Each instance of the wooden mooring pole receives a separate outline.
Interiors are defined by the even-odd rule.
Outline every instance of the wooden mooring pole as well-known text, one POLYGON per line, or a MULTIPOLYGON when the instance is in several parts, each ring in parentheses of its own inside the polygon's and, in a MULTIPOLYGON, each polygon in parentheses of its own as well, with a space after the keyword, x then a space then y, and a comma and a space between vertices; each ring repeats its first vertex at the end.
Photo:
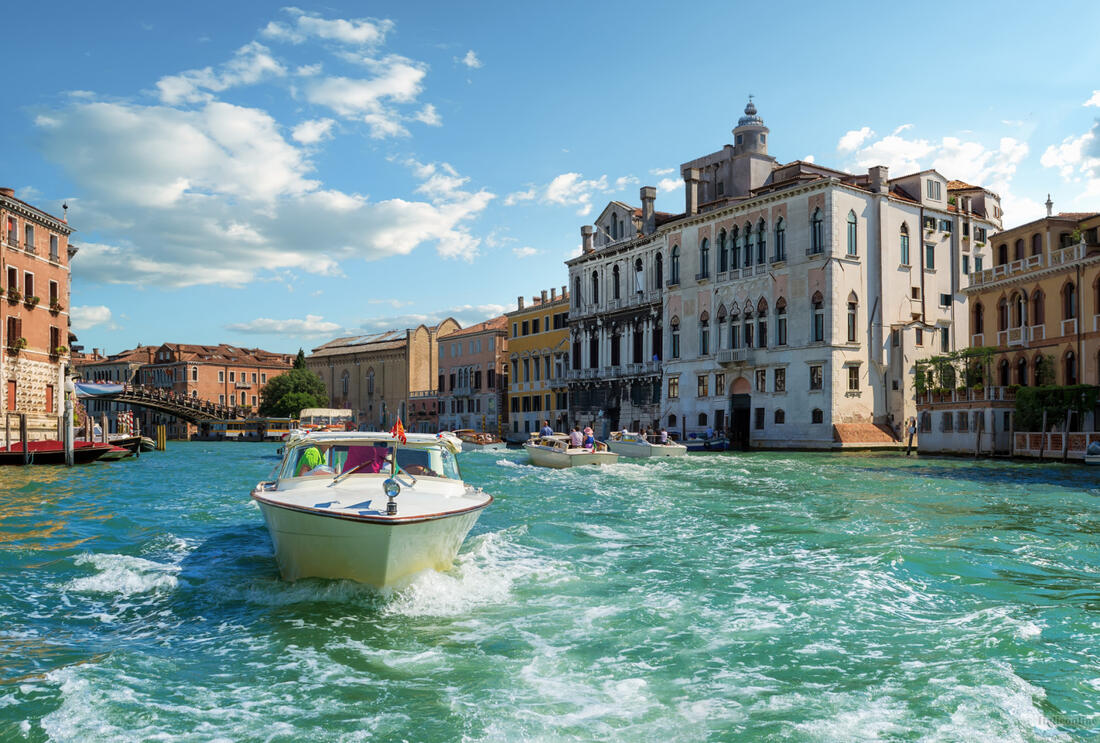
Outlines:
POLYGON ((25 413, 20 413, 19 417, 20 437, 23 455, 23 464, 28 466, 31 462, 31 452, 28 445, 27 420, 25 413))
POLYGON ((156 426, 156 449, 159 451, 166 451, 166 427, 163 423, 156 426))

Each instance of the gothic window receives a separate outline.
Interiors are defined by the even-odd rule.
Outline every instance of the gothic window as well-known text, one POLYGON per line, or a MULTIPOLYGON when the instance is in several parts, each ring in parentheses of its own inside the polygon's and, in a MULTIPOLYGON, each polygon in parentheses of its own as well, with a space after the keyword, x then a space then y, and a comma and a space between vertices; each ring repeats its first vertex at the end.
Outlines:
POLYGON ((849 297, 847 305, 847 341, 851 343, 857 341, 857 314, 858 302, 853 292, 849 297))
POLYGON ((1066 352, 1064 359, 1064 385, 1078 385, 1076 360, 1074 352, 1071 350, 1066 352))
POLYGON ((670 258, 670 282, 673 284, 680 284, 680 251, 678 246, 673 246, 670 258))
POLYGON ((618 264, 613 266, 612 275, 612 299, 619 300, 621 295, 620 269, 618 264))
POLYGON ((731 231, 730 236, 730 249, 731 253, 730 268, 733 269, 737 269, 740 265, 740 260, 741 250, 739 240, 739 231, 737 226, 734 226, 731 231))
POLYGON ((775 230, 775 261, 786 261, 785 236, 785 222, 783 218, 778 218, 775 230))
POLYGON ((719 234, 718 239, 719 261, 719 272, 723 272, 727 271, 729 267, 728 262, 728 252, 727 235, 725 230, 722 230, 719 234))
POLYGON ((710 353, 709 342, 709 314, 705 311, 700 315, 699 322, 699 352, 702 357, 710 353))
POLYGON ((1041 325, 1045 322, 1044 303, 1045 298, 1043 292, 1038 289, 1032 294, 1031 307, 1031 324, 1034 326, 1041 325))
POLYGON ((1074 282, 1068 282, 1063 289, 1063 319, 1068 320, 1076 318, 1077 311, 1076 288, 1074 282))
POLYGON ((1003 331, 1008 329, 1008 308, 1006 299, 1002 297, 998 303, 998 330, 1003 331))
POLYGON ((819 254, 823 252, 824 248, 823 216, 820 208, 816 208, 811 219, 811 254, 819 254))
POLYGON ((599 279, 597 271, 593 271, 591 277, 591 300, 593 304, 599 304, 599 279))
POLYGON ((1017 379, 1016 383, 1021 386, 1027 386, 1028 382, 1028 377, 1027 370, 1028 366, 1025 358, 1020 358, 1017 363, 1017 379))
POLYGON ((752 249, 751 238, 752 228, 751 223, 746 223, 743 228, 744 238, 743 242, 744 252, 744 266, 747 267, 751 266, 753 262, 752 257, 752 249))
POLYGON ((854 210, 849 212, 847 219, 847 256, 858 256, 857 235, 857 219, 854 210))
POLYGON ((635 275, 635 292, 639 294, 643 293, 645 288, 643 263, 640 258, 635 261, 634 267, 635 275))
POLYGON ((980 302, 975 304, 973 315, 973 323, 972 334, 980 334, 984 333, 984 310, 983 306, 980 302))
POLYGON ((1014 244, 1014 260, 1020 260, 1024 258, 1024 254, 1025 246, 1023 238, 1016 240, 1014 244))
POLYGON ((787 318, 786 314, 787 310, 785 298, 780 297, 776 303, 776 346, 783 346, 787 345, 787 318))
POLYGON ((699 254, 700 258, 700 277, 705 277, 709 276, 709 241, 704 237, 701 242, 699 254))
POLYGON ((765 300, 761 298, 758 304, 757 311, 757 337, 758 347, 762 348, 766 348, 768 335, 767 330, 767 317, 768 307, 765 300))
POLYGON ((659 251, 655 257, 655 289, 662 289, 663 279, 663 256, 659 251))
POLYGON ((767 260, 766 251, 766 226, 764 220, 760 219, 757 226, 757 265, 765 264, 767 260))
POLYGON ((900 252, 901 264, 906 266, 910 265, 909 231, 907 225, 903 223, 900 230, 900 252))
POLYGON ((581 306, 581 281, 580 277, 575 277, 574 282, 574 288, 573 305, 578 308, 581 306))
POLYGON ((1031 241, 1031 255, 1034 256, 1041 255, 1042 251, 1042 235, 1037 233, 1032 236, 1031 241))

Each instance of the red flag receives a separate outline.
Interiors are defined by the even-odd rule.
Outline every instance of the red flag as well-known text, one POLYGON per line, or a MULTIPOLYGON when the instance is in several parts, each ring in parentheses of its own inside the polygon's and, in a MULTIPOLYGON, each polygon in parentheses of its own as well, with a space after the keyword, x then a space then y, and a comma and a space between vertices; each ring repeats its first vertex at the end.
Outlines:
POLYGON ((392 437, 398 439, 403 444, 407 444, 407 439, 405 430, 399 417, 390 432, 392 437))

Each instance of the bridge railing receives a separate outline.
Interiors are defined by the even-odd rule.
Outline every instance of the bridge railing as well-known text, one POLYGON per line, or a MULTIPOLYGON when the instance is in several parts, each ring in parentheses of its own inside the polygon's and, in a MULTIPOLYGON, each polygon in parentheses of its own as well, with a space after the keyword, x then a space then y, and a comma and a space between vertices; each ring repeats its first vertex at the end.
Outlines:
POLYGON ((251 410, 241 406, 218 403, 200 398, 188 396, 168 389, 138 385, 126 384, 121 395, 139 401, 146 401, 159 403, 166 406, 174 406, 182 409, 199 413, 215 418, 235 418, 244 417, 251 410))

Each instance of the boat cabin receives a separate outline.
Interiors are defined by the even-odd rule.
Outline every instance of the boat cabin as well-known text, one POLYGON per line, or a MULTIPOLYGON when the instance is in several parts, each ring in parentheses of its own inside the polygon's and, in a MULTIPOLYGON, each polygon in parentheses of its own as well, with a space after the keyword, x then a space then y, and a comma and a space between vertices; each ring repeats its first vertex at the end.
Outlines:
POLYGON ((280 468, 279 480, 325 476, 331 478, 342 475, 377 475, 389 476, 394 473, 395 457, 397 473, 405 473, 413 476, 461 480, 453 442, 424 434, 423 440, 414 440, 414 435, 409 435, 407 443, 402 444, 385 433, 372 437, 363 435, 352 438, 338 436, 312 435, 296 442, 289 449, 280 468))

